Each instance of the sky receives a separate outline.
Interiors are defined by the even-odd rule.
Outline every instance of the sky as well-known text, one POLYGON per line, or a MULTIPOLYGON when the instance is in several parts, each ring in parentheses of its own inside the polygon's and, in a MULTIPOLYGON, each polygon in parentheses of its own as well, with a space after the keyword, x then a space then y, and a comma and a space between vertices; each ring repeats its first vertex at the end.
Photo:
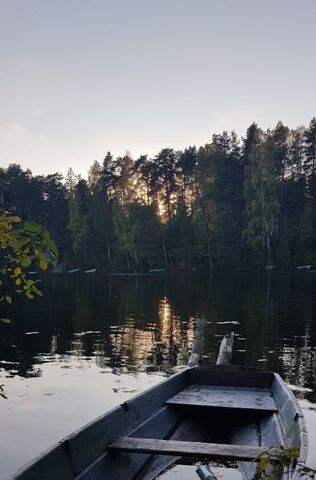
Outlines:
POLYGON ((316 0, 25 0, 0 0, 0 167, 15 162, 37 174, 65 173, 70 166, 84 177, 94 160, 102 161, 108 149, 116 156, 130 151, 134 158, 145 152, 152 156, 165 147, 180 149, 209 142, 213 133, 234 129, 242 136, 254 120, 263 128, 272 127, 280 120, 291 127, 307 125, 316 112, 316 30, 316 0))

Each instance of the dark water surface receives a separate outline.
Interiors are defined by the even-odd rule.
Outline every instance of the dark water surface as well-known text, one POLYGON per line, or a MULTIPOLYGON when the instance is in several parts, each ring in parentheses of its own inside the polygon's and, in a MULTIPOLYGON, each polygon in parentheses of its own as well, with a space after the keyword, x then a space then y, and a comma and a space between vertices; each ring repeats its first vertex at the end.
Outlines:
MULTIPOLYGON (((285 381, 294 387, 306 417, 310 436, 310 449, 309 466, 316 466, 316 272, 285 273, 271 272, 257 274, 246 272, 225 272, 211 275, 194 273, 169 275, 116 276, 75 274, 66 276, 56 275, 42 277, 43 299, 16 304, 13 325, 0 325, 0 384, 4 384, 8 400, 0 401, 0 478, 5 479, 30 459, 75 429, 138 392, 156 383, 171 372, 174 366, 186 363, 192 343, 196 318, 203 317, 207 320, 204 347, 204 361, 213 363, 216 358, 221 336, 234 329, 236 335, 234 363, 247 365, 280 372, 285 381)), ((183 467, 182 478, 187 478, 183 467)))

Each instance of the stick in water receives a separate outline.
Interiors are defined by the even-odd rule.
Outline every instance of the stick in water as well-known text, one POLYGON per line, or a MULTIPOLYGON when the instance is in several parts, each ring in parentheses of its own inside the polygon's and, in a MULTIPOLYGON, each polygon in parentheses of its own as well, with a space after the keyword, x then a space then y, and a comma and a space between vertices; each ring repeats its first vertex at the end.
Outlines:
POLYGON ((227 365, 231 363, 233 350, 234 338, 234 332, 229 332, 231 333, 226 334, 223 339, 221 343, 219 353, 217 358, 216 365, 227 365))
POLYGON ((191 355, 190 356, 188 363, 188 367, 192 368, 193 367, 197 366, 199 362, 202 350, 203 340, 204 334, 205 320, 203 319, 198 319, 196 323, 196 327, 194 341, 191 355))

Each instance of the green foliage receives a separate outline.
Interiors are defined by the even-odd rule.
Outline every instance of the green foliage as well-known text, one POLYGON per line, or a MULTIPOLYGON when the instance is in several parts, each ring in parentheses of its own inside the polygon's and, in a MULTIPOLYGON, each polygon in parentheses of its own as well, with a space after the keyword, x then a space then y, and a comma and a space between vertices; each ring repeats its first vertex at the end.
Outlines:
MULTIPOLYGON (((37 285, 39 281, 28 278, 28 268, 32 266, 41 270, 47 270, 49 266, 53 266, 57 265, 58 255, 56 244, 50 237, 49 233, 41 225, 31 222, 26 222, 22 225, 20 217, 5 212, 0 213, 0 301, 11 305, 16 294, 21 294, 32 300, 37 296, 43 296, 37 285)), ((1 323, 10 323, 10 319, 6 318, 1 318, 1 323)))
POLYGON ((277 230, 278 226, 278 221, 279 205, 277 195, 277 187, 276 170, 274 152, 274 146, 271 138, 267 137, 265 140, 256 146, 250 156, 248 175, 245 181, 246 223, 244 233, 247 243, 255 253, 266 251, 266 263, 272 264, 272 248, 271 244, 273 236, 277 230))

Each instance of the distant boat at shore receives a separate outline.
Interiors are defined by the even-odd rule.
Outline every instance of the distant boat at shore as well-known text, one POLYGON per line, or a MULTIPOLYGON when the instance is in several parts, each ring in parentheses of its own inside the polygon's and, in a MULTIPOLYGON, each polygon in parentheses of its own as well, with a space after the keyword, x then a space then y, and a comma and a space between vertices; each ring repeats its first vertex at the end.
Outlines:
POLYGON ((95 273, 96 272, 96 268, 92 269, 83 271, 85 272, 83 273, 89 273, 87 274, 91 273, 95 273))
POLYGON ((303 265, 295 267, 298 269, 296 270, 310 270, 312 266, 310 265, 303 265))
POLYGON ((163 272, 167 270, 166 268, 159 268, 155 269, 149 269, 150 274, 151 273, 154 273, 163 272))
POLYGON ((75 273, 79 272, 80 270, 78 267, 77 269, 73 269, 68 271, 68 273, 72 274, 75 273))

